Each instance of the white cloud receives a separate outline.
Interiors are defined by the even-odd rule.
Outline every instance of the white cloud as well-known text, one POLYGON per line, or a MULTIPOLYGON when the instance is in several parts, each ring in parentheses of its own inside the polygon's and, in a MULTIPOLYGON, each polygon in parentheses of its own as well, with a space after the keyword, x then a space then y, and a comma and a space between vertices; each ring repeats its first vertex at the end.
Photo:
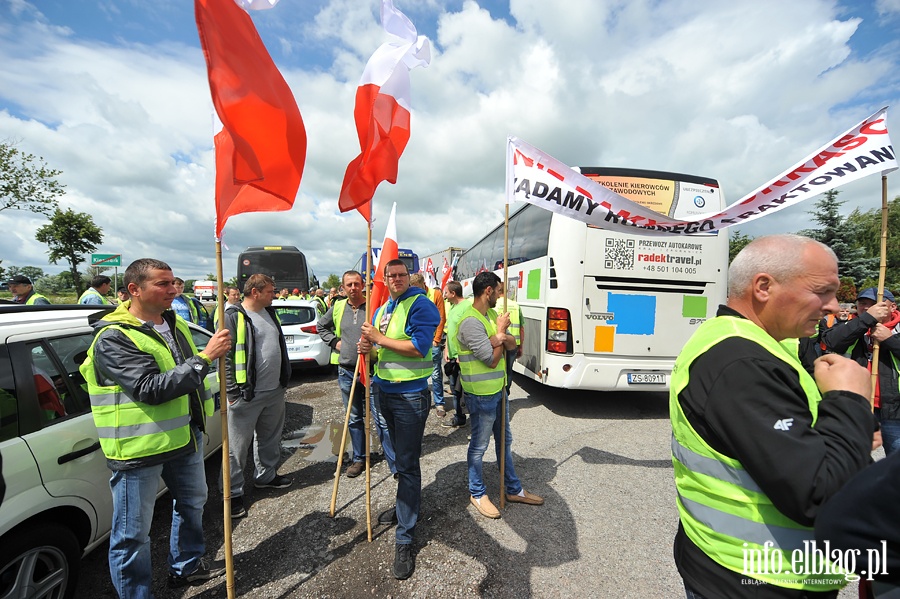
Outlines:
MULTIPOLYGON (((450 9, 433 0, 409 7, 407 14, 436 32, 431 67, 412 71, 413 103, 412 137, 400 164, 398 185, 381 184, 375 197, 375 242, 379 243, 392 201, 397 201, 400 244, 425 253, 473 243, 502 219, 505 136, 515 134, 571 165, 622 166, 689 172, 720 179, 727 199, 733 202, 878 108, 898 100, 898 44, 885 43, 877 53, 859 57, 851 49, 860 20, 832 0, 705 2, 688 1, 510 0, 510 14, 500 19, 472 0, 450 2, 450 9)), ((85 39, 21 1, 7 3, 17 18, 0 23, 0 103, 0 131, 64 172, 65 205, 93 213, 106 236, 102 251, 124 252, 126 261, 146 256, 163 258, 188 279, 214 270, 211 103, 202 55, 192 40, 109 44, 85 39)), ((237 253, 248 245, 283 243, 303 248, 320 277, 350 268, 365 249, 366 227, 358 214, 338 215, 337 197, 347 163, 360 151, 352 118, 355 89, 365 61, 383 40, 375 4, 347 0, 280 5, 255 18, 300 107, 308 133, 308 158, 298 198, 292 212, 237 215, 226 226, 225 273, 233 275, 237 253), (310 53, 318 56, 319 64, 300 66, 310 53)), ((45 248, 32 239, 41 218, 0 211, 2 264, 44 264, 45 248)), ((762 220, 761 231, 794 231, 809 225, 805 205, 762 220)), ((849 204, 870 203, 879 183, 871 179, 845 188, 849 204)), ((109 19, 137 5, 106 5, 109 19)), ((165 19, 167 3, 154 13, 154 22, 165 19)), ((878 2, 882 14, 895 10, 889 2, 878 2)), ((891 182, 891 197, 900 193, 900 185, 891 182)))

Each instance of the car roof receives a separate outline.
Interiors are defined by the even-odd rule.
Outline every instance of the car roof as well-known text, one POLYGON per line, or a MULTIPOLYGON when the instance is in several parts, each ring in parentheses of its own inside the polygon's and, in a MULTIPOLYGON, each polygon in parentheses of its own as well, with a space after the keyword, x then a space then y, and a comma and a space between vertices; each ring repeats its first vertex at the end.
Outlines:
POLYGON ((36 305, 30 306, 14 305, 1 305, 0 310, 0 340, 12 335, 49 332, 53 331, 70 330, 74 328, 86 327, 109 312, 111 307, 102 307, 86 305, 36 305))
POLYGON ((273 308, 286 307, 299 306, 315 308, 316 306, 313 300, 275 300, 271 303, 273 308))

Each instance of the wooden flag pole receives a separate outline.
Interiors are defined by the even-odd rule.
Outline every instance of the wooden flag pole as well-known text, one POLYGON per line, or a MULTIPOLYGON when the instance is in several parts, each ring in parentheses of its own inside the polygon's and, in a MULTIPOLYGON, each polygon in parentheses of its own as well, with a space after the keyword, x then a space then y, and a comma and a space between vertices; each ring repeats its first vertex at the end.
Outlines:
MULTIPOLYGON (((367 355, 361 362, 366 369, 364 374, 367 383, 365 387, 365 440, 366 504, 367 538, 370 543, 373 539, 371 511, 371 481, 370 458, 371 416, 371 382, 368 367, 369 360, 367 355)), ((373 264, 372 247, 372 232, 371 211, 373 207, 370 202, 370 218, 368 222, 367 241, 367 269, 371 272, 373 264)), ((369 299, 371 295, 367 280, 366 299, 366 322, 371 322, 372 314, 372 307, 369 299)))
MULTIPOLYGON (((501 409, 500 416, 501 420, 500 443, 500 508, 504 510, 506 502, 505 471, 506 436, 507 422, 507 384, 504 378, 504 383, 501 393, 501 409)), ((504 237, 503 283, 504 305, 504 310, 509 311, 508 302, 508 240, 509 218, 509 204, 505 203, 504 237)), ((506 353, 505 345, 502 349, 505 363, 506 353)))
MULTIPOLYGON (((222 426, 222 466, 225 558, 226 572, 226 589, 228 599, 234 599, 234 570, 232 538, 230 471, 227 401, 225 367, 225 355, 218 359, 220 409, 222 426)), ((217 295, 217 303, 216 310, 218 318, 218 330, 225 328, 224 317, 224 293, 222 282, 224 281, 221 240, 217 238, 216 243, 217 295)))
POLYGON ((360 368, 360 361, 358 358, 356 365, 349 395, 342 432, 341 442, 339 447, 337 463, 334 477, 333 490, 330 505, 330 517, 334 517, 336 509, 336 505, 340 476, 344 453, 344 449, 347 440, 349 425, 349 421, 352 409, 354 395, 356 388, 357 378, 360 368))
MULTIPOLYGON (((883 301, 886 272, 886 252, 888 228, 888 221, 887 176, 882 174, 882 215, 881 224, 880 257, 879 276, 877 290, 877 302, 883 301)), ((874 400, 877 383, 879 361, 880 343, 876 340, 873 344, 873 350, 871 376, 871 384, 872 388, 870 400, 870 405, 874 412, 874 400)))

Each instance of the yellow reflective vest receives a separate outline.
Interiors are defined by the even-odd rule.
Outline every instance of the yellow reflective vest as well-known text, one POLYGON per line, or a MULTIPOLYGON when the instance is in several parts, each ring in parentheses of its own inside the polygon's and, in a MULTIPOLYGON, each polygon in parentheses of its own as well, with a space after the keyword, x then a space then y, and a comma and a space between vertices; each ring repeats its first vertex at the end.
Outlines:
POLYGON ((505 349, 501 354, 500 361, 493 369, 477 358, 471 350, 460 342, 458 336, 459 327, 467 318, 476 318, 484 327, 488 337, 496 334, 496 324, 497 314, 494 309, 488 309, 487 316, 481 314, 473 305, 469 304, 462 315, 456 328, 459 366, 460 366, 460 379, 464 391, 476 395, 489 396, 501 391, 505 383, 506 372, 505 361, 505 349))
MULTIPOLYGON (((190 395, 184 395, 157 405, 135 401, 117 384, 106 386, 99 383, 93 361, 96 343, 103 332, 99 331, 87 352, 88 356, 79 370, 87 382, 93 416, 102 450, 107 458, 115 460, 130 460, 162 454, 183 447, 192 441, 190 405, 190 395)), ((128 301, 101 320, 113 322, 107 326, 119 330, 142 352, 153 356, 161 373, 176 368, 176 362, 166 341, 157 334, 148 334, 141 326, 141 322, 127 312, 128 301)), ((193 353, 197 353, 189 328, 183 319, 176 317, 174 336, 182 335, 193 353)), ((214 407, 208 384, 205 379, 201 394, 205 417, 213 415, 214 407)))
POLYGON ((789 339, 779 343, 753 322, 739 317, 720 316, 704 322, 689 340, 676 360, 670 387, 670 416, 673 430, 672 449, 678 508, 684 530, 693 543, 715 562, 728 569, 776 586, 814 591, 827 591, 841 588, 846 582, 842 574, 792 573, 792 553, 804 549, 804 543, 814 542, 813 530, 796 522, 779 511, 738 460, 720 453, 711 447, 691 426, 678 401, 678 394, 688 386, 690 365, 701 355, 726 338, 739 337, 755 342, 795 370, 805 394, 814 425, 821 396, 814 380, 803 367, 797 355, 797 339, 789 339), (783 566, 779 571, 769 566, 777 562, 783 566), (748 569, 748 557, 754 565, 748 569), (765 554, 766 564, 759 563, 765 554))
MULTIPOLYGON (((432 348, 422 358, 405 356, 380 346, 377 352, 378 358, 375 368, 376 376, 384 381, 395 382, 409 381, 424 378, 431 375, 433 370, 432 355, 432 348)), ((421 298, 422 301, 432 301, 424 294, 415 294, 401 301, 395 306, 385 333, 388 338, 400 340, 411 340, 410 336, 405 332, 408 313, 413 303, 421 298)), ((380 323, 387 308, 386 304, 378 310, 375 320, 376 326, 380 323)))

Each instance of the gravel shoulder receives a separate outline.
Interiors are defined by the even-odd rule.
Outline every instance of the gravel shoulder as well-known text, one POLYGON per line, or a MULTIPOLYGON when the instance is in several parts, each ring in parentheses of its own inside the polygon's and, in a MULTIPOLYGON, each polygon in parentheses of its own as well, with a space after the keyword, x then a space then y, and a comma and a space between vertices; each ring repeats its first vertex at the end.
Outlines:
MULTIPOLYGON (((524 487, 546 498, 543 507, 509 504, 498 521, 480 516, 469 503, 466 468, 468 425, 460 429, 445 429, 432 411, 424 435, 422 515, 416 530, 416 571, 408 581, 396 581, 391 574, 395 528, 377 525, 377 513, 393 505, 396 485, 380 456, 373 456, 371 471, 372 542, 367 541, 365 475, 352 479, 341 476, 335 517, 328 516, 336 463, 329 431, 342 425, 343 412, 335 376, 296 372, 289 390, 281 472, 295 483, 285 490, 258 490, 249 485, 246 496, 249 516, 234 523, 235 596, 261 598, 314 597, 318 598, 391 597, 433 598, 506 597, 683 597, 682 586, 670 553, 677 522, 669 447, 670 432, 665 395, 648 393, 602 394, 549 389, 516 375, 511 396, 514 465, 524 487)), ((166 556, 172 500, 166 495, 158 501, 151 535, 157 598, 226 597, 225 577, 200 586, 173 590, 165 588, 166 556)), ((210 493, 204 520, 208 551, 216 560, 225 559, 218 458, 206 462, 210 493)), ((77 597, 112 596, 104 545, 85 558, 77 597)), ((499 476, 492 447, 485 456, 485 476, 490 498, 499 503, 499 476)))

